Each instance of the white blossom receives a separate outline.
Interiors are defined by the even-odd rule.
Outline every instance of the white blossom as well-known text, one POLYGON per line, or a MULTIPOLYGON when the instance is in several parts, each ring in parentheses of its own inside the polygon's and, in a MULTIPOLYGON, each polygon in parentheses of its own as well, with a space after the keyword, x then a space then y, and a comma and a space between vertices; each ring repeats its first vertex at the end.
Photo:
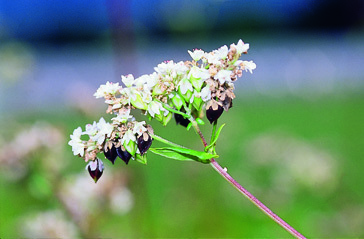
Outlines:
POLYGON ((149 103, 148 108, 147 110, 149 114, 153 117, 156 115, 160 115, 162 113, 159 111, 163 110, 163 111, 165 110, 161 103, 154 101, 153 101, 149 103))
POLYGON ((181 90, 181 94, 183 94, 183 95, 187 93, 188 90, 192 92, 193 92, 193 87, 189 80, 186 78, 185 78, 181 80, 178 85, 180 90, 181 90))
POLYGON ((118 125, 120 124, 124 124, 133 119, 133 117, 134 116, 130 115, 130 109, 128 110, 123 114, 119 114, 115 117, 111 119, 114 123, 118 125))
POLYGON ((252 61, 243 61, 244 69, 247 73, 248 70, 252 75, 253 72, 252 71, 256 69, 256 64, 252 61))
POLYGON ((228 51, 228 47, 225 45, 221 47, 217 50, 215 50, 213 51, 216 57, 220 59, 225 59, 227 57, 228 51))
POLYGON ((84 154, 85 145, 81 139, 82 131, 81 127, 79 127, 74 130, 72 135, 70 136, 71 140, 68 143, 72 148, 74 155, 79 155, 83 156, 84 154))
POLYGON ((138 136, 140 136, 145 132, 148 130, 143 126, 146 124, 145 121, 140 121, 142 122, 135 122, 134 126, 133 131, 134 134, 138 134, 138 136))
POLYGON ((94 95, 97 99, 98 98, 106 97, 110 95, 114 95, 123 87, 118 85, 120 84, 118 83, 110 83, 108 80, 105 85, 100 85, 100 86, 94 95))
POLYGON ((97 143, 101 145, 104 141, 106 136, 110 137, 111 133, 113 129, 113 126, 105 121, 104 118, 100 118, 99 122, 98 123, 94 122, 91 126, 91 124, 87 124, 86 127, 86 131, 83 133, 89 135, 90 139, 97 143))
POLYGON ((218 80, 219 80, 220 84, 224 84, 226 82, 231 82, 231 75, 232 71, 228 70, 221 70, 213 77, 218 80))
POLYGON ((198 79, 199 78, 204 81, 210 78, 210 74, 208 70, 203 68, 198 68, 200 67, 193 66, 190 71, 188 75, 188 78, 192 77, 191 76, 198 79))
POLYGON ((197 62, 198 61, 203 57, 205 53, 204 51, 200 49, 201 50, 197 49, 194 49, 193 52, 192 52, 188 50, 188 52, 193 60, 197 62))
POLYGON ((127 130, 124 135, 122 139, 121 140, 121 144, 128 144, 129 142, 130 141, 131 141, 135 142, 136 140, 135 134, 130 130, 127 130))
POLYGON ((217 65, 217 66, 221 65, 220 59, 219 55, 212 53, 206 53, 204 56, 207 60, 209 64, 217 65))
POLYGON ((239 54, 245 53, 247 52, 249 48, 249 44, 247 42, 246 44, 240 39, 237 44, 238 45, 232 44, 236 47, 237 53, 237 54, 241 55, 239 54))
POLYGON ((211 93, 209 85, 206 86, 202 89, 200 93, 201 99, 205 102, 209 101, 211 98, 211 93))
POLYGON ((126 87, 130 87, 135 83, 134 76, 131 74, 129 74, 125 76, 122 75, 121 77, 122 81, 125 85, 126 87))

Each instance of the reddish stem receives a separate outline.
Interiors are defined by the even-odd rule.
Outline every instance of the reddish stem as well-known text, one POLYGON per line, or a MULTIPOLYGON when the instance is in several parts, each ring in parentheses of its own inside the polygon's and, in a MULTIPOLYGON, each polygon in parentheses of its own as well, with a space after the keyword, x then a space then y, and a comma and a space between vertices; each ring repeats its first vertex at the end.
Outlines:
MULTIPOLYGON (((306 238, 277 215, 274 213, 254 196, 237 182, 218 164, 216 160, 212 158, 210 161, 210 165, 224 178, 234 187, 254 204, 262 211, 292 235, 297 238, 302 238, 300 239, 306 238)), ((193 124, 193 125, 196 131, 200 137, 205 148, 207 145, 207 143, 204 137, 197 124, 197 123, 193 124)))

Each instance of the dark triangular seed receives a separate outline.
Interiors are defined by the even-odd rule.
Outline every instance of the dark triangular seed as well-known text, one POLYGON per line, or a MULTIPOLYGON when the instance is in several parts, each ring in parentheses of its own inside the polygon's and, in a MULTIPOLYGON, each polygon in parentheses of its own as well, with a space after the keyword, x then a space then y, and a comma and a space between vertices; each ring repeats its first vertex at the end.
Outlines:
POLYGON ((178 114, 174 114, 174 116, 176 123, 182 125, 182 126, 187 127, 190 122, 191 121, 187 119, 182 116, 183 115, 178 114))
POLYGON ((218 107, 216 110, 213 110, 213 108, 211 105, 206 111, 206 116, 208 120, 209 120, 211 124, 219 118, 223 112, 223 106, 222 108, 219 104, 218 107))
POLYGON ((145 142, 144 138, 142 134, 137 140, 137 145, 141 155, 142 155, 148 150, 152 143, 152 139, 150 135, 146 133, 144 134, 147 134, 148 138, 145 142))
POLYGON ((95 170, 91 170, 91 166, 89 164, 87 168, 90 175, 93 179, 95 182, 96 183, 102 175, 103 174, 103 170, 102 161, 99 161, 99 159, 96 159, 97 166, 95 170), (101 165, 101 171, 100 168, 100 163, 101 165))
POLYGON ((104 154, 107 159, 112 162, 113 165, 118 155, 117 154, 116 149, 114 144, 112 144, 111 148, 110 148, 106 146, 105 146, 104 150, 104 154))
POLYGON ((127 165, 130 160, 132 156, 123 146, 119 146, 121 147, 117 147, 116 150, 117 155, 118 155, 127 165))

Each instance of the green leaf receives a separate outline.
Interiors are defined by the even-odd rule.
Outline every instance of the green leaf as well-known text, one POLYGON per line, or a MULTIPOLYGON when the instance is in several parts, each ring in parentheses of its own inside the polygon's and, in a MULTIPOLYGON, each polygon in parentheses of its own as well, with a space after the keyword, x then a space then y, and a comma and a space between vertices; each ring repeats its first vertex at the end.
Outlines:
POLYGON ((225 125, 226 124, 222 124, 216 132, 212 137, 211 141, 209 145, 205 147, 205 151, 207 151, 211 148, 215 146, 217 141, 222 129, 225 125))
POLYGON ((169 158, 177 160, 186 161, 196 161, 204 163, 209 163, 211 158, 216 158, 219 156, 218 155, 200 151, 198 151, 186 148, 178 147, 165 147, 161 148, 150 148, 149 150, 156 154, 169 158))
POLYGON ((138 154, 136 154, 136 158, 135 156, 136 161, 142 163, 143 164, 147 164, 147 159, 146 154, 142 155, 138 154))
POLYGON ((205 123, 202 119, 198 118, 196 118, 196 122, 200 125, 204 125, 205 123))

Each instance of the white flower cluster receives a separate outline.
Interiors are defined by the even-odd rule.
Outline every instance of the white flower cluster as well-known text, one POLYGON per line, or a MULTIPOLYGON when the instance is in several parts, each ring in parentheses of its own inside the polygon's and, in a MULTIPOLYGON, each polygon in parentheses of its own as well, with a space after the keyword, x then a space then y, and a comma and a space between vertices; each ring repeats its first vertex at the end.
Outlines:
MULTIPOLYGON (((226 112, 232 105, 232 101, 235 97, 234 92, 234 81, 245 71, 252 72, 257 66, 251 61, 245 61, 239 60, 240 56, 247 53, 249 46, 240 39, 237 44, 231 44, 229 49, 226 45, 210 52, 199 50, 188 51, 193 60, 184 62, 177 62, 169 61, 163 62, 154 68, 154 73, 136 78, 132 75, 121 76, 121 80, 125 87, 115 83, 106 82, 105 86, 101 85, 94 95, 97 98, 104 98, 108 108, 106 112, 115 114, 111 124, 105 122, 103 118, 91 125, 87 125, 84 133, 79 126, 74 132, 69 143, 72 147, 74 154, 85 158, 85 160, 96 160, 96 154, 103 150, 106 157, 113 162, 114 158, 114 148, 119 150, 120 156, 125 162, 129 162, 121 152, 125 150, 134 157, 141 155, 148 149, 151 143, 151 127, 142 122, 136 122, 134 118, 130 113, 132 109, 139 109, 150 119, 155 119, 166 126, 174 115, 177 123, 187 127, 191 120, 203 117, 205 108, 207 118, 211 123, 217 120, 225 109, 226 112), (89 135, 89 141, 81 141, 81 135, 89 135), (131 147, 129 142, 133 142, 131 147)), ((145 162, 145 159, 139 161, 145 162)))

